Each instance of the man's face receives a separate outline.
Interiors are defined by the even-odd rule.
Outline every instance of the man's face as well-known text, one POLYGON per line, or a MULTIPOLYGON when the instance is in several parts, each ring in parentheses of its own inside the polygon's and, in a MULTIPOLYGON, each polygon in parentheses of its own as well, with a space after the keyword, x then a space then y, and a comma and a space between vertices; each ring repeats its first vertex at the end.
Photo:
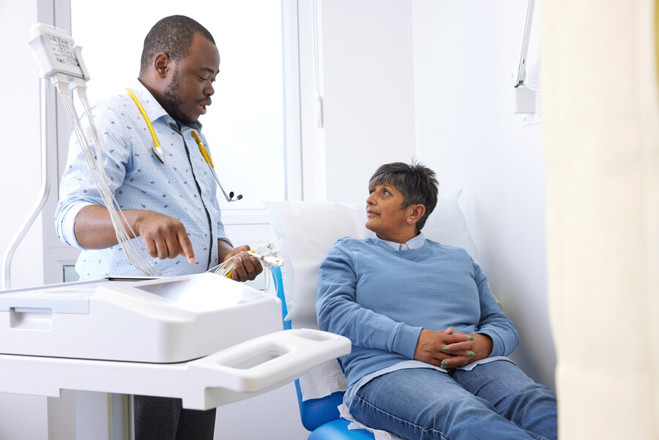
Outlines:
POLYGON ((171 116, 180 121, 187 124, 198 121, 199 116, 205 114, 211 102, 211 97, 214 93, 213 83, 219 71, 220 56, 216 46, 197 32, 193 38, 192 43, 185 58, 173 62, 173 71, 171 79, 164 96, 165 108, 171 116))

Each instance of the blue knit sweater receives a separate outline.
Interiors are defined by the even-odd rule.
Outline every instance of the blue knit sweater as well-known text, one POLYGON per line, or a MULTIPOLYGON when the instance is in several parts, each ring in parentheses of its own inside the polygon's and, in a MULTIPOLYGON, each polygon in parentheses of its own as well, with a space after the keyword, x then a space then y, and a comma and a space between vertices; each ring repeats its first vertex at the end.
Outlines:
POLYGON ((442 245, 427 239, 421 248, 402 251, 393 250, 376 238, 359 239, 343 238, 336 243, 320 266, 316 306, 319 329, 346 336, 353 342, 352 352, 342 358, 349 386, 370 373, 413 358, 418 338, 422 329, 442 330, 454 325, 456 332, 486 334, 494 341, 491 356, 509 355, 518 345, 518 334, 493 297, 485 275, 464 249, 442 245))

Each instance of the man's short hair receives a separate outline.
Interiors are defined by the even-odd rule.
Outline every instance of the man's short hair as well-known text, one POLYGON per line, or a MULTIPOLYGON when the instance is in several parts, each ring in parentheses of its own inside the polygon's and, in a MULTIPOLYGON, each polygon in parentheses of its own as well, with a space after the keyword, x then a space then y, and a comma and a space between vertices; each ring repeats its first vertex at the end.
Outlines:
POLYGON ((141 59, 141 64, 140 73, 144 72, 148 66, 153 60, 157 54, 162 52, 167 54, 171 58, 177 61, 183 59, 187 54, 188 48, 191 46, 194 34, 198 32, 215 45, 215 42, 211 34, 206 28, 196 21, 188 17, 180 15, 172 15, 164 18, 158 21, 151 29, 145 38, 141 59))
POLYGON ((400 162, 385 164, 379 167, 369 181, 369 191, 373 191, 376 185, 389 184, 395 186, 402 194, 404 198, 403 205, 403 209, 413 204, 423 204, 425 208, 425 214, 417 222, 417 227, 419 231, 423 228, 428 217, 432 212, 437 204, 438 182, 435 176, 435 172, 423 165, 415 162, 408 164, 400 162))

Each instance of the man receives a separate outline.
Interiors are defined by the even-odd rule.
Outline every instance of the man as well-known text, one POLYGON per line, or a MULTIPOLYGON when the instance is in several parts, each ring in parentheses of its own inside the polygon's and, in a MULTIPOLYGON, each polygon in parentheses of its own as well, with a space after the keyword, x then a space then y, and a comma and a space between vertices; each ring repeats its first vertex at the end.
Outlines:
MULTIPOLYGON (((253 279, 263 270, 257 260, 246 253, 248 246, 234 248, 225 233, 216 196, 217 185, 195 139, 196 133, 206 145, 198 118, 206 112, 214 92, 213 83, 219 71, 220 56, 212 35, 199 23, 185 16, 169 16, 156 23, 145 38, 138 83, 130 88, 135 100, 128 93, 111 98, 94 107, 93 118, 100 137, 108 183, 130 227, 143 243, 150 256, 158 259, 154 264, 163 275, 172 276, 203 272, 232 257, 236 266, 231 278, 240 281, 253 279), (154 150, 156 138, 161 146, 154 150)), ((83 249, 75 267, 82 279, 114 275, 141 275, 126 258, 118 243, 108 211, 103 204, 77 142, 72 142, 67 167, 62 178, 56 224, 58 235, 65 243, 83 249)), ((181 400, 135 396, 135 439, 213 439, 215 411, 197 411, 181 410, 181 400)))

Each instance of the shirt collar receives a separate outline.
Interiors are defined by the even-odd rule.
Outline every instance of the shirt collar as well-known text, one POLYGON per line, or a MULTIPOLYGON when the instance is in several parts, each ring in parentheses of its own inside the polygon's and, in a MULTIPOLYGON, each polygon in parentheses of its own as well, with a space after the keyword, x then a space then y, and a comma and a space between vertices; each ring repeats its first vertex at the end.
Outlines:
POLYGON ((187 125, 193 129, 201 132, 202 125, 199 121, 189 124, 185 124, 175 121, 160 104, 145 86, 138 80, 130 89, 136 96, 142 105, 152 123, 159 119, 164 118, 164 121, 168 123, 178 123, 178 125, 187 125))
POLYGON ((425 241, 424 235, 420 232, 419 234, 410 240, 404 243, 401 243, 384 240, 376 236, 376 239, 383 245, 394 250, 398 251, 416 249, 420 248, 424 245, 425 241))

